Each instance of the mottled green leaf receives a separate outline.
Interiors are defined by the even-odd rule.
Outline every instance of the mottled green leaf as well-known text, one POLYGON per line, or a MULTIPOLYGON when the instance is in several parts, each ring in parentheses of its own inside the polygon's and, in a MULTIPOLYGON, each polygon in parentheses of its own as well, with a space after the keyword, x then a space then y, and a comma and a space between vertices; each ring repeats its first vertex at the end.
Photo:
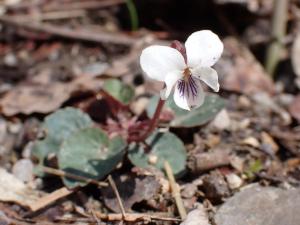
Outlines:
MULTIPOLYGON (((196 109, 189 111, 182 109, 176 105, 171 95, 166 102, 164 107, 170 109, 174 114, 174 118, 170 122, 170 127, 193 127, 202 125, 206 123, 215 117, 220 110, 225 107, 225 101, 217 95, 206 95, 204 104, 200 107, 196 109)), ((151 98, 147 108, 147 113, 149 117, 153 116, 159 97, 155 96, 151 98)))
POLYGON ((120 80, 116 79, 109 79, 104 82, 103 89, 113 97, 119 101, 124 104, 129 104, 132 99, 133 99, 134 95, 134 91, 132 87, 128 85, 121 82, 120 80))
MULTIPOLYGON (((58 154, 59 168, 70 173, 94 179, 100 179, 109 174, 122 159, 125 152, 126 145, 124 141, 121 137, 116 137, 111 140, 108 137, 103 131, 97 128, 86 128, 72 135, 64 141, 58 154)), ((70 179, 64 178, 63 180, 66 185, 71 188, 80 185, 85 185, 85 183, 70 179)))
POLYGON ((169 163, 175 175, 179 175, 184 172, 186 164, 186 157, 187 159, 185 148, 182 142, 178 137, 173 134, 169 132, 162 133, 156 132, 147 138, 146 142, 149 146, 148 145, 149 149, 145 149, 145 146, 140 144, 134 144, 130 145, 129 150, 128 156, 131 162, 136 166, 144 168, 146 167, 153 166, 162 170, 164 170, 164 162, 166 159, 169 163))
POLYGON ((88 114, 85 113, 80 110, 75 108, 67 107, 68 108, 61 109, 57 111, 46 117, 42 126, 43 130, 45 131, 46 135, 45 139, 36 142, 33 147, 33 155, 37 157, 42 163, 44 159, 50 153, 57 153, 61 144, 63 140, 67 138, 72 134, 84 128, 91 127, 93 123, 88 114))

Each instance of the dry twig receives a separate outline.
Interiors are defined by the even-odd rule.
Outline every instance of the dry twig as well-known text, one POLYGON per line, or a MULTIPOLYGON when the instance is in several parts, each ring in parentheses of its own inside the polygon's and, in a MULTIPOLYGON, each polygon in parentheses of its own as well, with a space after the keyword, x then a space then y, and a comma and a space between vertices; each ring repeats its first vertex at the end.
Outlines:
POLYGON ((66 172, 61 170, 48 167, 42 166, 41 165, 41 170, 42 168, 43 172, 54 175, 62 177, 64 177, 76 180, 81 181, 92 184, 96 185, 100 187, 106 187, 109 185, 105 182, 103 182, 81 176, 69 173, 66 172))
POLYGON ((110 7, 115 5, 122 4, 126 1, 124 0, 91 0, 79 1, 73 0, 71 1, 61 0, 59 1, 53 1, 49 3, 45 3, 45 1, 23 1, 17 4, 9 5, 6 6, 7 9, 11 11, 26 10, 28 10, 32 8, 37 8, 41 10, 43 12, 73 10, 82 9, 80 10, 87 9, 97 9, 110 7))
MULTIPOLYGON (((126 213, 124 218, 121 213, 118 213, 106 214, 95 211, 94 213, 96 217, 100 219, 103 221, 117 221, 134 222, 145 221, 143 222, 160 221, 166 221, 177 222, 181 221, 181 220, 177 218, 165 217, 167 216, 160 214, 162 213, 157 214, 153 213, 150 215, 142 213, 126 213)), ((90 222, 96 222, 96 218, 80 218, 82 219, 76 218, 72 218, 68 219, 64 218, 56 218, 56 220, 61 221, 70 222, 74 221, 79 222, 79 221, 90 222)))
POLYGON ((0 16, 0 23, 37 32, 40 32, 48 34, 76 40, 87 41, 101 43, 121 44, 126 45, 132 45, 138 41, 138 39, 127 36, 122 34, 102 33, 96 32, 91 30, 81 29, 71 29, 63 27, 51 25, 51 24, 40 23, 34 22, 30 23, 26 22, 29 20, 22 21, 24 20, 19 20, 13 16, 0 16))
POLYGON ((47 4, 43 7, 42 8, 43 11, 59 11, 83 9, 97 9, 110 7, 116 5, 125 3, 125 0, 100 0, 102 1, 96 0, 76 1, 73 0, 73 1, 66 2, 62 4, 61 1, 55 1, 51 4, 47 4))

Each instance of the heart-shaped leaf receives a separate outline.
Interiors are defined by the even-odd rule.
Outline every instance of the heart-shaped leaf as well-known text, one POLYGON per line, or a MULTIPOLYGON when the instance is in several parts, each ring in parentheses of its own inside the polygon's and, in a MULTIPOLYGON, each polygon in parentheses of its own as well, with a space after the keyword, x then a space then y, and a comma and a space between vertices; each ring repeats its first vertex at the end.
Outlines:
POLYGON ((121 82, 120 80, 116 79, 109 79, 105 81, 103 85, 103 89, 113 97, 119 101, 124 104, 129 104, 132 99, 133 99, 134 95, 134 91, 132 87, 128 85, 121 82))
POLYGON ((43 140, 37 141, 33 147, 32 153, 40 160, 41 164, 46 156, 50 153, 57 153, 61 144, 63 140, 67 138, 72 134, 78 131, 78 130, 93 126, 93 123, 88 114, 85 113, 78 109, 70 107, 66 107, 68 108, 61 109, 57 111, 46 117, 42 126, 46 133, 46 138, 43 140))
MULTIPOLYGON (((110 140, 106 134, 101 130, 97 128, 86 128, 72 135, 63 142, 58 155, 59 168, 70 173, 94 179, 101 179, 113 170, 118 163, 122 161, 126 146, 124 140, 120 137, 116 137, 110 140)), ((67 178, 62 179, 66 185, 71 188, 81 185, 85 185, 85 183, 67 178)))
MULTIPOLYGON (((172 111, 175 117, 170 121, 170 127, 193 127, 202 125, 206 123, 215 117, 218 113, 225 105, 225 101, 217 95, 211 95, 206 95, 204 103, 201 107, 189 111, 179 108, 175 103, 172 97, 169 97, 165 104, 164 109, 168 109, 172 111)), ((159 97, 155 96, 150 99, 147 109, 147 113, 149 117, 153 116, 159 97)))
POLYGON ((174 174, 178 176, 184 172, 186 164, 186 158, 187 158, 185 149, 184 145, 180 139, 172 133, 168 132, 163 133, 155 132, 145 140, 148 145, 147 150, 144 145, 138 144, 133 144, 129 146, 129 151, 128 156, 131 162, 136 166, 144 168, 146 167, 153 166, 159 169, 164 170, 164 162, 168 161, 172 169, 174 174))

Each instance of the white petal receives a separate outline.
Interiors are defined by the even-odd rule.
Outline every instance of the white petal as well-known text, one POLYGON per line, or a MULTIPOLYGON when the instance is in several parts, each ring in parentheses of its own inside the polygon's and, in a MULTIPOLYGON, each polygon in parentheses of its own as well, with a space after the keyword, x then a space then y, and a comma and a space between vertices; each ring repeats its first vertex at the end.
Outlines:
POLYGON ((179 51, 170 47, 164 46, 159 46, 153 45, 143 50, 140 59, 140 64, 144 72, 151 78, 160 81, 164 81, 166 76, 170 73, 176 71, 183 71, 186 66, 185 62, 183 57, 179 51))
POLYGON ((220 91, 219 90, 218 75, 216 71, 212 68, 208 67, 198 67, 191 70, 192 75, 196 77, 204 82, 216 92, 220 91))
POLYGON ((223 51, 223 44, 217 35, 212 32, 208 30, 203 30, 201 31, 195 32, 191 34, 188 38, 185 43, 186 51, 187 55, 187 59, 189 67, 195 67, 200 66, 205 67, 209 67, 213 65, 217 62, 221 55, 223 51))
POLYGON ((197 86, 197 94, 195 95, 191 95, 193 94, 189 93, 186 91, 182 94, 178 86, 180 85, 178 81, 177 84, 176 83, 174 94, 174 100, 177 106, 186 110, 189 110, 194 109, 199 107, 203 104, 205 95, 203 89, 202 89, 200 80, 196 79, 194 79, 197 86))
POLYGON ((166 77, 165 78, 165 83, 166 87, 162 90, 160 94, 161 94, 161 99, 166 100, 170 94, 174 86, 179 79, 183 77, 183 73, 180 71, 176 72, 168 73, 166 77))

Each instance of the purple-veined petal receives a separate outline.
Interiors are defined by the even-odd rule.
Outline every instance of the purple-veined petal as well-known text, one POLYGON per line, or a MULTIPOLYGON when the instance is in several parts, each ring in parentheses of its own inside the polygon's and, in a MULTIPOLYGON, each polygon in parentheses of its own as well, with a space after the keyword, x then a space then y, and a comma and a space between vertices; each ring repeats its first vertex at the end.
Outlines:
POLYGON ((217 73, 213 68, 207 67, 196 67, 191 70, 192 75, 196 77, 204 82, 216 92, 220 91, 219 90, 218 74, 217 73))
POLYGON ((166 100, 169 96, 173 88, 177 81, 183 77, 183 73, 181 71, 177 71, 177 72, 168 73, 165 78, 165 83, 166 87, 161 91, 160 95, 162 100, 166 100))
POLYGON ((201 82, 197 78, 190 76, 188 81, 183 80, 179 80, 176 84, 174 94, 174 100, 177 106, 186 110, 189 110, 197 108, 203 104, 204 100, 204 92, 201 86, 201 82))
POLYGON ((186 66, 183 56, 177 50, 170 47, 164 46, 153 45, 143 50, 140 59, 140 64, 142 69, 146 74, 146 75, 152 79, 160 81, 165 81, 165 78, 169 73, 179 71, 183 71, 186 66))
POLYGON ((209 67, 213 65, 217 62, 221 55, 223 51, 223 44, 219 37, 211 31, 209 30, 201 30, 203 31, 198 31, 191 34, 186 41, 185 44, 187 56, 187 63, 190 68, 201 66, 204 67, 209 67))

